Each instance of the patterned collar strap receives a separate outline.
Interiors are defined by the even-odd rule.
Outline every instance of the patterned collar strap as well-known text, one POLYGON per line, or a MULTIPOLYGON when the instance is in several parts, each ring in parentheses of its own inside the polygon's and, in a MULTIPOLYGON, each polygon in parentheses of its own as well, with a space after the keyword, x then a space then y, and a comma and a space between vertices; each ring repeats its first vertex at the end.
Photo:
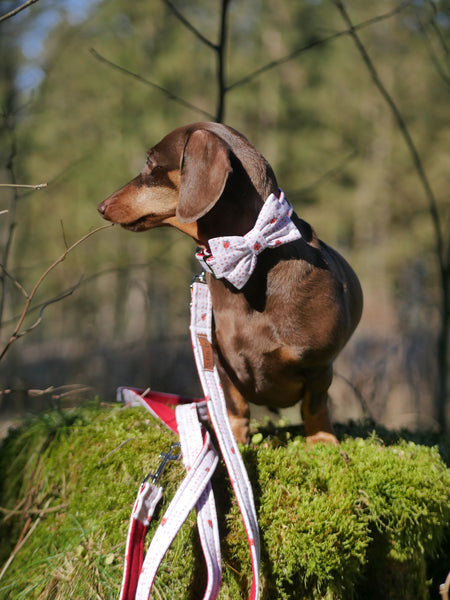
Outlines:
POLYGON ((203 250, 197 252, 196 257, 204 269, 218 279, 225 278, 238 289, 242 288, 247 282, 255 268, 258 255, 267 248, 273 248, 301 238, 301 234, 291 219, 293 209, 281 190, 279 198, 273 193, 268 197, 261 210, 254 227, 244 236, 217 237, 209 240, 210 252, 203 250))

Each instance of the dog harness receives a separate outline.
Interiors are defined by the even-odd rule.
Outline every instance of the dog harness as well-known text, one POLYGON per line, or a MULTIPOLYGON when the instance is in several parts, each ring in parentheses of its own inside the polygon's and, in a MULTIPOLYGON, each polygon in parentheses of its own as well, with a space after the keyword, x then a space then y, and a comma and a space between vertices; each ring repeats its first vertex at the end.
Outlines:
POLYGON ((300 232, 291 220, 293 209, 281 190, 279 197, 272 193, 264 203, 253 228, 243 236, 218 237, 210 239, 208 243, 211 251, 201 250, 197 252, 196 257, 204 269, 218 279, 225 278, 238 289, 242 288, 249 279, 255 268, 258 255, 267 248, 274 248, 280 245, 297 240, 301 237, 300 232))
MULTIPOLYGON (((207 569, 207 583, 203 600, 216 600, 219 591, 221 579, 220 539, 214 497, 210 480, 218 462, 218 454, 204 425, 209 420, 214 430, 240 510, 248 539, 253 575, 249 600, 257 600, 259 596, 260 541, 252 488, 228 418, 223 390, 214 360, 211 342, 212 320, 212 301, 203 273, 196 277, 191 287, 191 310, 190 333, 195 360, 205 399, 193 399, 171 394, 138 390, 134 388, 118 388, 118 398, 130 405, 142 405, 179 436, 180 442, 173 444, 169 452, 161 454, 161 463, 155 474, 147 476, 140 487, 131 517, 126 545, 124 572, 119 600, 148 600, 159 567, 172 542, 191 511, 195 506, 199 534, 207 569), (145 536, 155 509, 162 495, 162 488, 157 484, 164 468, 171 461, 177 460, 182 456, 187 474, 160 522, 144 558, 145 536)), ((281 191, 279 198, 272 194, 266 201, 253 229, 243 237, 217 238, 209 241, 212 254, 204 252, 196 255, 206 270, 218 277, 224 277, 240 290, 255 268, 258 253, 302 237, 290 219, 292 208, 281 191)))

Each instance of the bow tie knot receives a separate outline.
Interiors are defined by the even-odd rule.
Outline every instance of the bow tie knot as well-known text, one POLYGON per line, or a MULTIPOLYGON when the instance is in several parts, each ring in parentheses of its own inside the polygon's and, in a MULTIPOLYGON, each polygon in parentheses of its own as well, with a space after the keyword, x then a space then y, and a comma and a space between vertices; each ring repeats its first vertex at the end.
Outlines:
POLYGON ((210 251, 200 251, 195 255, 205 269, 217 278, 225 278, 238 289, 242 288, 248 280, 255 268, 258 255, 267 248, 273 248, 298 239, 302 236, 290 218, 293 211, 292 207, 286 199, 282 191, 279 198, 273 194, 268 197, 261 210, 254 227, 245 236, 234 236, 213 238, 209 240, 210 251))

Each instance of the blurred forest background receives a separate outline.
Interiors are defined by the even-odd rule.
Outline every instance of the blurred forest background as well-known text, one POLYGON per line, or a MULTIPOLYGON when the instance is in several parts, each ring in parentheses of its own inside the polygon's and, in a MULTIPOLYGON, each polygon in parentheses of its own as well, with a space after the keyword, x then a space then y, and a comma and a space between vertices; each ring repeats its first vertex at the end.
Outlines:
MULTIPOLYGON (((278 180, 298 214, 313 225, 320 237, 341 251, 358 272, 365 294, 364 314, 358 330, 335 365, 336 376, 330 392, 333 415, 339 421, 369 417, 389 427, 449 429, 450 191, 449 53, 450 43, 450 1, 338 0, 186 0, 129 2, 125 0, 38 0, 18 14, 0 21, 0 185, 0 314, 1 336, 0 389, 3 410, 28 410, 52 401, 97 393, 110 400, 119 384, 187 394, 200 394, 188 336, 189 286, 193 273, 198 272, 192 241, 175 230, 163 229, 137 235, 115 227, 97 231, 65 255, 70 245, 103 224, 95 209, 98 203, 142 169, 146 150, 177 126, 200 120, 220 120, 244 133, 274 167, 278 180), (11 186, 48 184, 43 190, 11 186), (60 257, 60 261, 31 292, 44 273, 60 257)), ((0 0, 0 18, 22 3, 0 0)))

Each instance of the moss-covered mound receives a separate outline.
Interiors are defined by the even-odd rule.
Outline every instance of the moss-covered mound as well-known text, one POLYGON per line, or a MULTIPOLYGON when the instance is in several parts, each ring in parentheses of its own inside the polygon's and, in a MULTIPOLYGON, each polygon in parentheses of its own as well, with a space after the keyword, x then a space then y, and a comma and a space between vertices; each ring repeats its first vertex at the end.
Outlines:
MULTIPOLYGON (((308 447, 295 430, 280 435, 258 434, 243 453, 255 491, 261 532, 263 597, 267 599, 306 599, 417 600, 439 597, 438 588, 450 566, 450 473, 437 449, 403 440, 387 444, 362 428, 358 433, 366 437, 344 438, 339 447, 308 447)), ((38 418, 11 433, 0 448, 1 562, 5 564, 0 582, 0 599, 117 599, 121 580, 124 548, 130 511, 143 476, 157 467, 159 453, 168 449, 175 437, 142 409, 109 408, 96 406, 38 418)), ((213 478, 221 527, 224 581, 220 596, 221 600, 247 598, 250 570, 246 539, 238 511, 230 492, 225 470, 221 465, 213 478)), ((195 526, 195 515, 191 515, 163 562, 153 594, 155 598, 185 600, 202 597, 204 569, 195 526)), ((168 467, 162 479, 165 490, 163 501, 149 532, 149 537, 184 473, 180 462, 168 467)))

